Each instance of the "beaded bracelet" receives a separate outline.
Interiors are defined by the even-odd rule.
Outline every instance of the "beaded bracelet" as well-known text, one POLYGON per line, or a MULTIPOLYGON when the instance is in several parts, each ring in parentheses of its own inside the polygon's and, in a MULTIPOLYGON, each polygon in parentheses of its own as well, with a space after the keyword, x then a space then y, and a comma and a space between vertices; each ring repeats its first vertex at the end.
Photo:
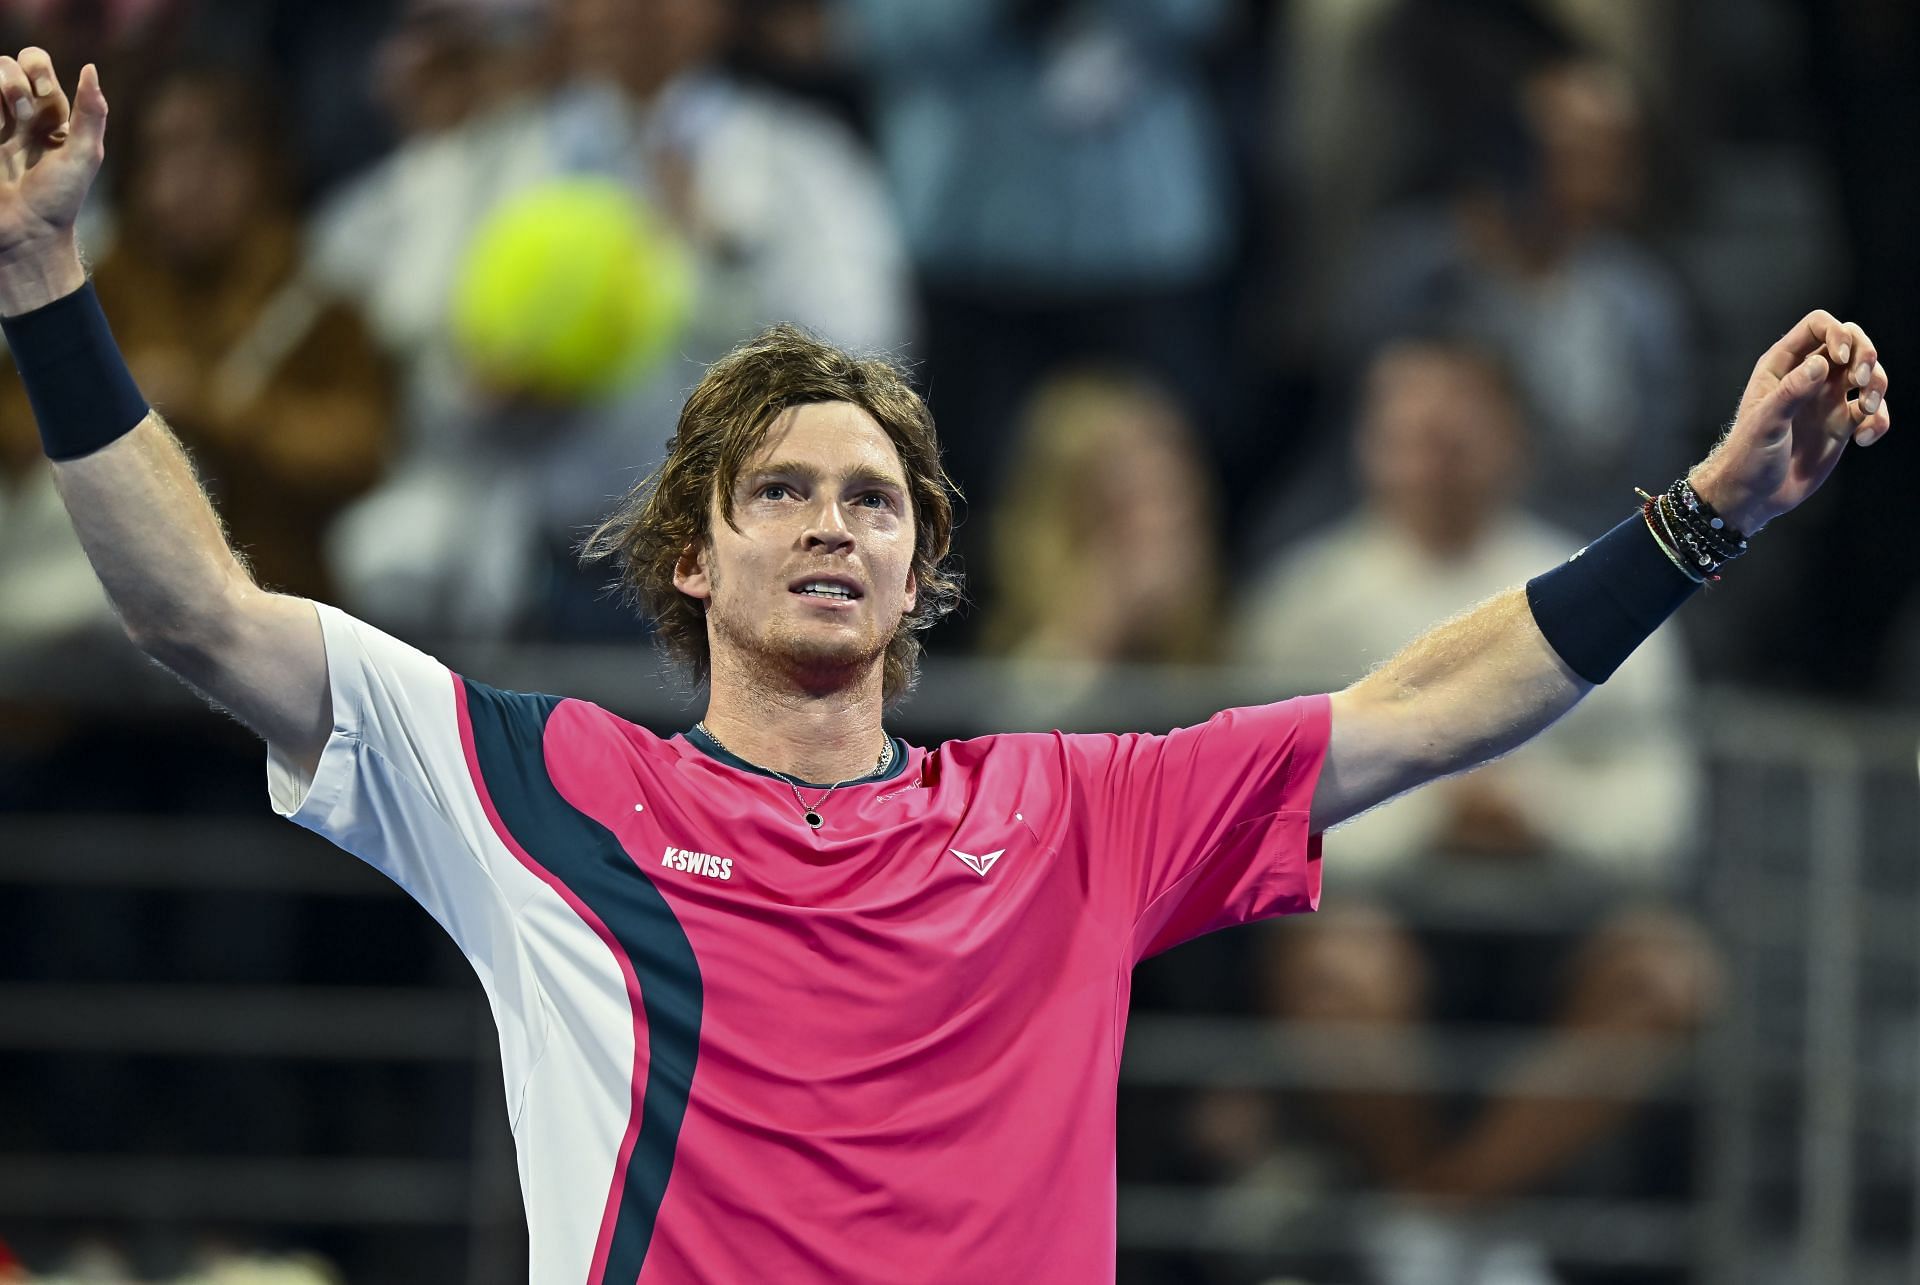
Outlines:
POLYGON ((1656 496, 1635 488, 1642 501, 1642 516, 1649 530, 1672 563, 1697 583, 1720 580, 1719 569, 1748 550, 1747 538, 1723 519, 1684 477, 1656 496))
POLYGON ((1647 496, 1645 492, 1639 492, 1643 497, 1641 516, 1656 544, 1675 568, 1696 584, 1706 584, 1707 577, 1695 571, 1675 552, 1674 543, 1670 535, 1663 535, 1661 528, 1664 523, 1657 511, 1654 497, 1647 496))

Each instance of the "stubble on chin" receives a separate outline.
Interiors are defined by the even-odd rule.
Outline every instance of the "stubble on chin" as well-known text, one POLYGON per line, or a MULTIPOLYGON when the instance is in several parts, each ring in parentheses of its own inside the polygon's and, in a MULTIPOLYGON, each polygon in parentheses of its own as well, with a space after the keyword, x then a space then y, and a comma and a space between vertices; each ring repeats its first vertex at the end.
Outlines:
POLYGON ((728 611, 709 609, 709 619, 716 662, 723 651, 735 667, 754 679, 780 683, 797 682, 806 687, 840 686, 875 666, 885 654, 889 639, 875 639, 847 630, 807 630, 776 619, 755 629, 750 623, 736 621, 728 611))

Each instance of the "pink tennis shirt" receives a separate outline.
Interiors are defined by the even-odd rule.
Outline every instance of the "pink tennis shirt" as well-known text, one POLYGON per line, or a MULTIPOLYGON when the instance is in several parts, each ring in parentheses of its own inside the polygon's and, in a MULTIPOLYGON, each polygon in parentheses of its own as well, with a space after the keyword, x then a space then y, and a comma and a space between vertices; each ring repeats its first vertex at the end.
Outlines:
POLYGON ((1002 735, 902 750, 892 775, 839 788, 812 831, 786 782, 723 761, 681 735, 665 739, 585 702, 490 689, 334 609, 322 607, 335 726, 312 780, 276 757, 268 770, 275 809, 385 871, 444 925, 478 972, 498 1026, 536 1285, 587 1282, 1112 1282, 1116 1268, 1115 1098, 1133 965, 1144 957, 1211 929, 1313 908, 1319 892, 1319 844, 1308 815, 1330 728, 1324 696, 1231 711, 1165 736, 1002 735))

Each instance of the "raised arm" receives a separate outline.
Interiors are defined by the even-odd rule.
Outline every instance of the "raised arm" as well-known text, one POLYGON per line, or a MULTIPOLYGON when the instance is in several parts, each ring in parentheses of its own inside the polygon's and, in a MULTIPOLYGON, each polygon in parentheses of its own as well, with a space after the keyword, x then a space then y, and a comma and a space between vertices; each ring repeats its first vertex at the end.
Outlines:
POLYGON ((227 544, 224 532, 179 443, 160 418, 140 402, 104 330, 77 252, 73 225, 103 156, 107 105, 92 66, 83 69, 71 108, 45 52, 30 48, 0 64, 0 315, 29 390, 58 485, 81 541, 130 637, 136 644, 311 772, 329 735, 331 716, 324 645, 313 604, 261 590, 227 544))
POLYGON ((1312 805, 1314 828, 1322 831, 1405 790, 1472 767, 1521 745, 1568 711, 1693 591, 1720 559, 1777 516, 1798 506, 1826 480, 1850 441, 1868 447, 1890 430, 1886 372, 1862 328, 1817 311, 1808 315, 1758 361, 1734 423, 1709 457, 1690 472, 1687 483, 1706 509, 1689 510, 1685 495, 1628 520, 1561 566, 1429 631, 1365 678, 1332 697, 1332 739, 1312 805))

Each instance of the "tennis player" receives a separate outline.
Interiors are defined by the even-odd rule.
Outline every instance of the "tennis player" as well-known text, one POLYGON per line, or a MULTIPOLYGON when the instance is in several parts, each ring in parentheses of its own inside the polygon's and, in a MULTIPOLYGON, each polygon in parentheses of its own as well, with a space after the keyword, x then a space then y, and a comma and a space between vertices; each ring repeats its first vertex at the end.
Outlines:
POLYGON ((1513 749, 1566 712, 1760 529, 1814 492, 1846 450, 1888 432, 1887 377, 1862 329, 1814 311, 1760 358, 1729 433, 1707 460, 1568 562, 1442 625, 1348 690, 1235 710, 1165 736, 1000 735, 924 749, 888 735, 882 713, 912 684, 918 631, 951 605, 949 494, 927 409, 896 371, 779 328, 717 363, 689 399, 665 463, 594 538, 710 692, 703 720, 665 739, 585 702, 492 689, 334 609, 259 587, 232 551, 178 444, 129 379, 76 254, 73 223, 102 157, 107 106, 93 68, 82 69, 71 108, 43 51, 0 59, 0 313, 75 527, 132 640, 265 739, 273 806, 391 875, 439 920, 474 964, 497 1018, 536 1282, 1111 1282, 1115 1268, 1114 1098, 1132 966, 1143 957, 1213 928, 1314 908, 1323 831, 1393 795, 1513 749))

